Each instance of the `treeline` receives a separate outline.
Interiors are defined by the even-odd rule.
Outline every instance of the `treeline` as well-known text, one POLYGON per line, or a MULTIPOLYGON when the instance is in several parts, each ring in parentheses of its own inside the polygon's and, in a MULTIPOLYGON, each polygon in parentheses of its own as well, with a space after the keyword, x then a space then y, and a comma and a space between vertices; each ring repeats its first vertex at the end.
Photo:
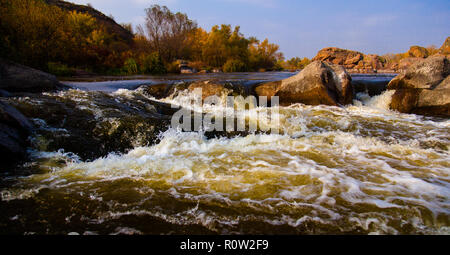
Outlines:
POLYGON ((64 10, 43 0, 0 0, 0 56, 17 62, 62 76, 72 75, 77 69, 96 73, 120 75, 131 74, 159 74, 179 72, 179 60, 187 61, 192 68, 207 71, 217 69, 228 72, 292 69, 299 69, 309 60, 295 59, 284 61, 283 54, 279 52, 279 46, 266 40, 260 41, 253 37, 247 38, 240 31, 238 26, 233 28, 229 25, 215 26, 208 32, 201 28, 185 14, 172 12, 165 6, 154 5, 146 10, 146 22, 134 32, 130 24, 121 25, 133 34, 133 39, 128 41, 108 30, 105 25, 87 13, 64 10))

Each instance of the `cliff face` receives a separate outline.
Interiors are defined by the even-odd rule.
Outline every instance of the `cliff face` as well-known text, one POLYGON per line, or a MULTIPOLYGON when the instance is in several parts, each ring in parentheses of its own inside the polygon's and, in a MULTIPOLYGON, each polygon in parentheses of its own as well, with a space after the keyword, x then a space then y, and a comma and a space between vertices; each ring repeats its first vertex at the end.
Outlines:
POLYGON ((95 18, 98 22, 106 28, 108 32, 115 35, 122 40, 130 43, 133 39, 133 34, 115 22, 114 20, 93 8, 88 6, 75 4, 59 0, 45 0, 48 4, 52 5, 57 6, 62 9, 68 11, 76 11, 82 13, 88 14, 95 18))

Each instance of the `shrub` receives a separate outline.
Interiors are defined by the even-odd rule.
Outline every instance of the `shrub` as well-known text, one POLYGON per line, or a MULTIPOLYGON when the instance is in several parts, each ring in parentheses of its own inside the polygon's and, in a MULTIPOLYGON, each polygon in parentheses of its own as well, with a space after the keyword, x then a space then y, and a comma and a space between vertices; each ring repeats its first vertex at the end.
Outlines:
POLYGON ((247 67, 245 63, 240 60, 232 59, 230 59, 224 64, 223 69, 224 72, 243 72, 247 71, 247 67))
POLYGON ((149 55, 145 55, 141 57, 141 72, 145 74, 163 74, 167 73, 167 71, 160 56, 157 52, 155 52, 149 55))
POLYGON ((126 60, 123 67, 124 72, 129 75, 137 74, 139 70, 138 71, 138 66, 136 62, 133 58, 130 58, 126 60))
POLYGON ((64 64, 52 62, 49 62, 48 65, 48 72, 56 76, 63 77, 72 76, 74 73, 74 69, 71 68, 64 64))
POLYGON ((175 62, 169 63, 167 64, 166 67, 168 73, 179 74, 181 72, 180 69, 179 62, 177 61, 173 61, 175 62))

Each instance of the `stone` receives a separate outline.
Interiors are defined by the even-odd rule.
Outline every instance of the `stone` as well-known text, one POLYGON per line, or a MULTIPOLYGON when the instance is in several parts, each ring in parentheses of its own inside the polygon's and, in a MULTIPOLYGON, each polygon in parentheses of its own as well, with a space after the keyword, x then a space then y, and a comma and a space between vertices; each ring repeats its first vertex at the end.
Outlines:
POLYGON ((20 161, 25 159, 27 155, 26 149, 28 145, 27 137, 32 133, 33 126, 26 117, 15 108, 4 102, 0 101, 0 152, 2 156, 2 160, 0 162, 0 171, 4 171, 6 167, 9 167, 20 161))
POLYGON ((450 116, 450 63, 448 58, 444 56, 433 56, 412 65, 404 74, 399 75, 390 82, 388 86, 388 90, 395 90, 390 107, 394 110, 404 113, 412 113, 433 116, 450 116))
POLYGON ((279 98, 280 105, 284 106, 299 103, 310 105, 318 105, 320 104, 338 106, 336 105, 344 105, 352 103, 353 97, 353 87, 351 83, 351 77, 342 66, 326 63, 322 61, 314 61, 298 74, 282 81, 276 94, 279 98))
POLYGON ((426 48, 419 46, 411 46, 409 51, 407 53, 408 56, 412 58, 427 58, 429 55, 428 50, 426 48))
POLYGON ((0 59, 0 89, 5 90, 9 92, 36 92, 53 91, 65 88, 65 86, 60 83, 55 76, 46 73, 38 70, 15 63, 2 59, 0 59))

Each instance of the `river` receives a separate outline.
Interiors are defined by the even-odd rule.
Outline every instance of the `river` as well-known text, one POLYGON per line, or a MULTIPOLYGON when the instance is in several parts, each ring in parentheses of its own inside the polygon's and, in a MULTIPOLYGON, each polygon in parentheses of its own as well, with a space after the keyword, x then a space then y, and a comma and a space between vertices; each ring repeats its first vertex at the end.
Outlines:
MULTIPOLYGON (((32 150, 34 161, 26 164, 24 174, 3 174, 1 184, 0 221, 1 233, 36 234, 322 234, 450 234, 450 120, 400 113, 389 110, 392 92, 387 91, 374 97, 359 92, 352 106, 341 107, 295 105, 279 108, 280 134, 255 133, 244 136, 207 138, 203 132, 183 132, 169 128, 158 135, 158 143, 147 145, 139 135, 133 138, 137 143, 124 153, 112 152, 105 156, 87 160, 70 151, 32 150)), ((119 104, 135 104, 147 96, 139 89, 140 85, 192 79, 213 78, 251 84, 288 78, 293 73, 153 77, 129 80, 94 82, 65 82, 75 89, 63 92, 47 93, 48 97, 70 100, 96 113, 99 120, 103 118, 105 109, 94 98, 101 93, 116 100, 119 104)), ((163 103, 185 105, 187 94, 172 98, 150 99, 163 103)), ((354 75, 354 79, 376 81, 393 78, 388 75, 354 75)), ((250 111, 250 119, 269 108, 255 108, 250 111)), ((42 101, 19 97, 18 102, 28 102, 36 105, 42 101)), ((52 133, 64 132, 48 124, 46 128, 52 133)), ((214 113, 221 104, 203 109, 214 113)))

